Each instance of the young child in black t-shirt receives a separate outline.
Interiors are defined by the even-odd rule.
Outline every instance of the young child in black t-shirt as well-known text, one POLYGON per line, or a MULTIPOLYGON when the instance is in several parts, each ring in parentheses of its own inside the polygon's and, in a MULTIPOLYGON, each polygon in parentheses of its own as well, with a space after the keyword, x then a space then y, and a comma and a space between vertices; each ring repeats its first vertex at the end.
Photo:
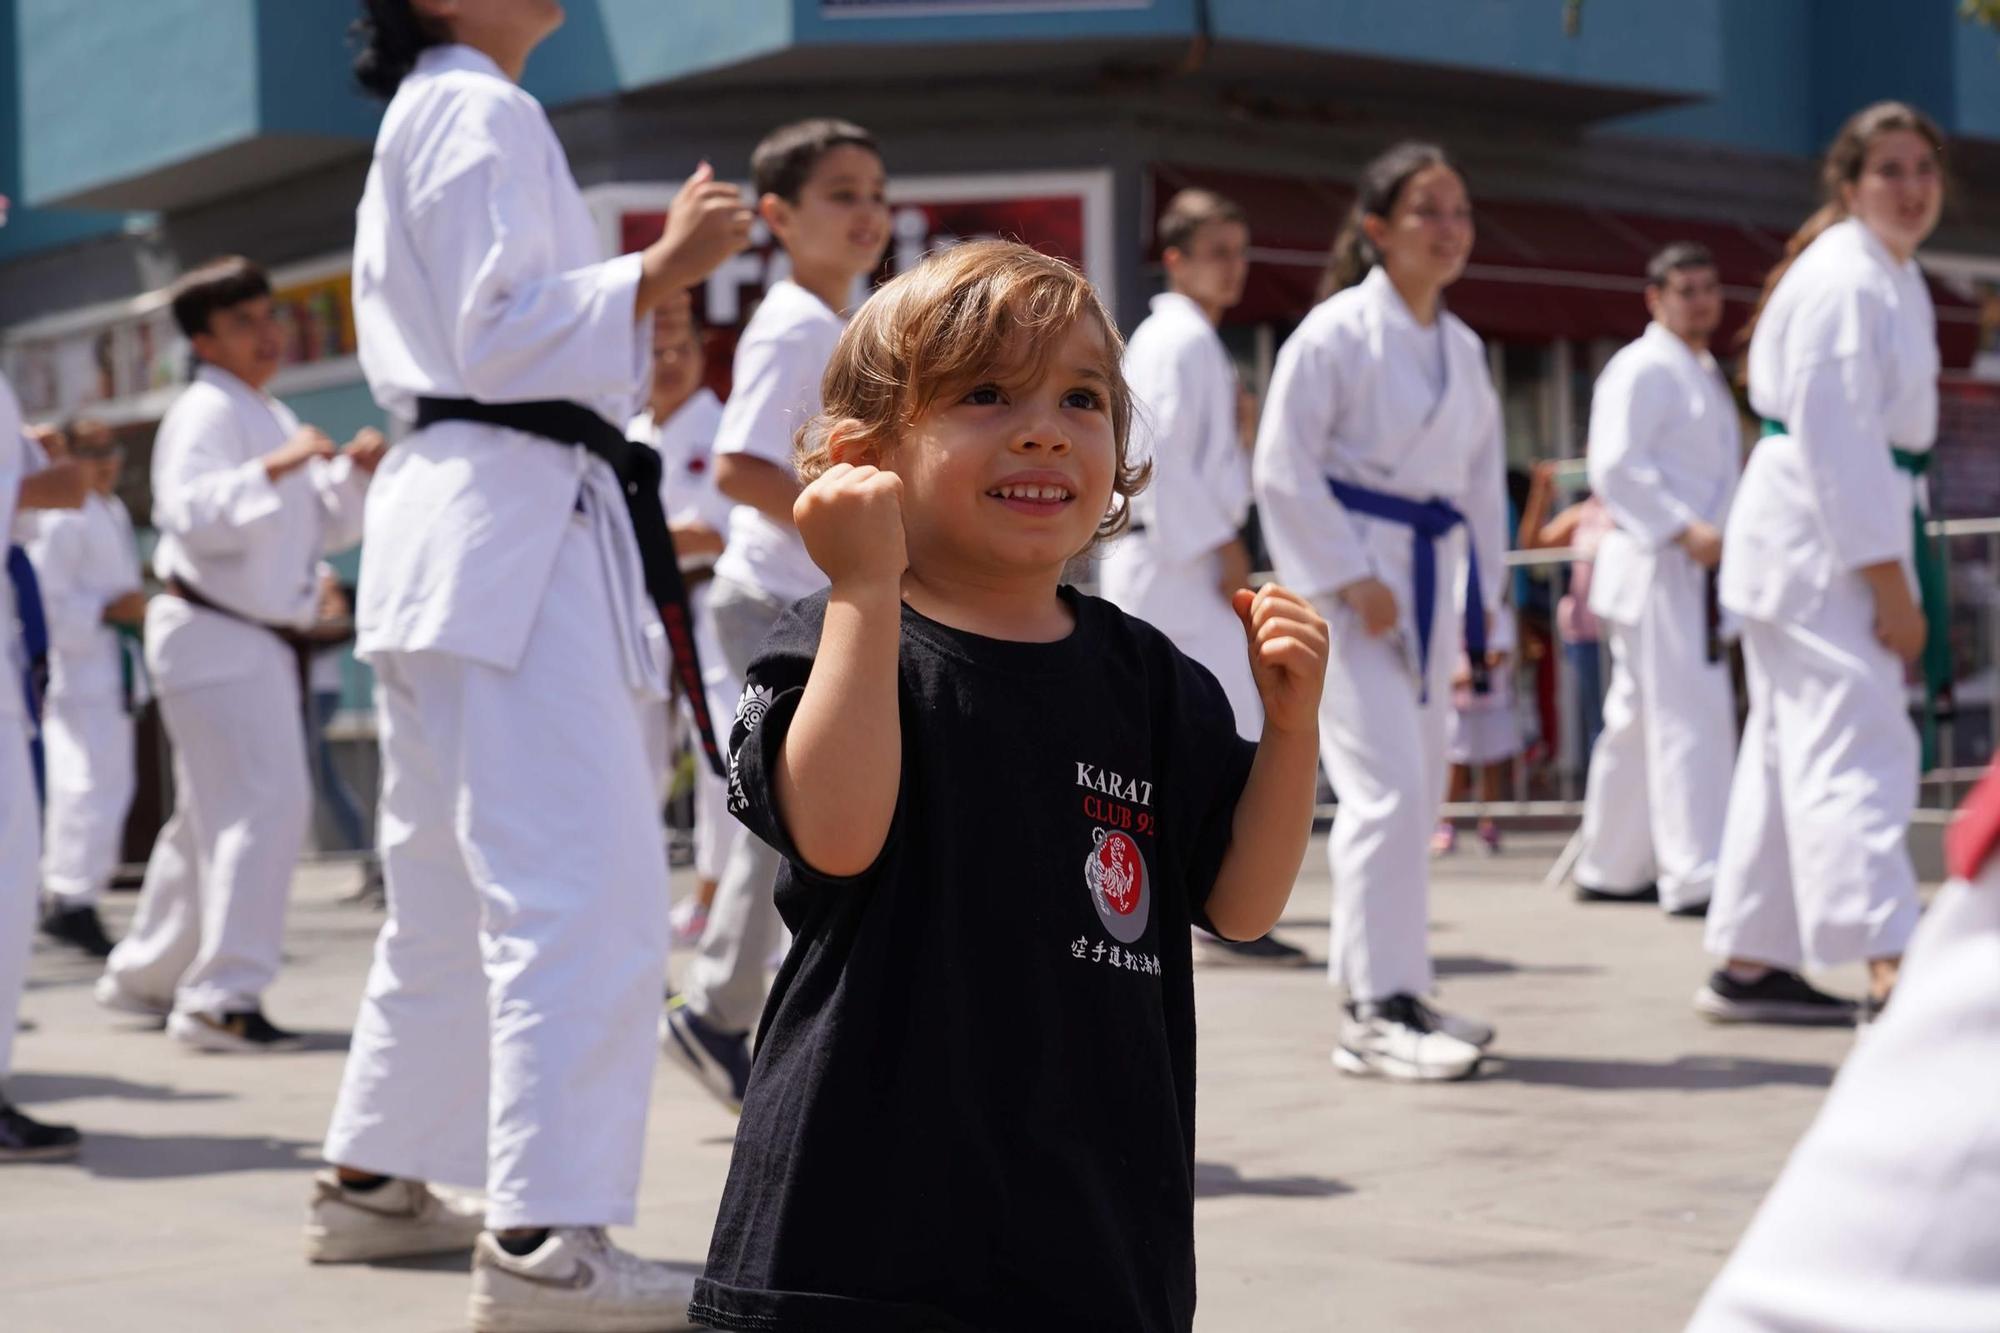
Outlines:
POLYGON ((1065 563, 1117 529, 1144 476, 1125 456, 1131 410, 1115 327, 1088 283, 1071 267, 1010 242, 976 242, 936 255, 876 293, 846 329, 823 382, 824 412, 801 437, 798 530, 832 586, 786 613, 750 670, 732 741, 731 809, 786 857, 776 899, 795 940, 770 997, 710 1256, 690 1314, 713 1328, 751 1330, 1189 1330, 1193 1315, 1194 1014, 1188 926, 1242 939, 1263 935, 1284 906, 1310 833, 1327 628, 1302 598, 1275 586, 1235 597, 1266 718, 1260 744, 1239 740, 1222 687, 1153 628, 1062 584, 1065 563))

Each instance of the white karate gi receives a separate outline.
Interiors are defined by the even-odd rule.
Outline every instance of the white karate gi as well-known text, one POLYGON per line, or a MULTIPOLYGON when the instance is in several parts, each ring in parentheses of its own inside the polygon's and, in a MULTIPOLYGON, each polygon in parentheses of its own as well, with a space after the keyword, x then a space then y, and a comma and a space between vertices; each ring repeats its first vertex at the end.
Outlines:
POLYGON ((134 732, 131 709, 147 697, 139 646, 103 620, 106 606, 143 586, 137 548, 129 515, 118 497, 91 495, 80 510, 44 514, 29 549, 39 580, 50 639, 49 682, 44 706, 43 731, 47 803, 41 884, 65 908, 96 905, 117 867, 126 817, 135 789, 134 732))
MULTIPOLYGON (((497 426, 445 421, 402 439, 380 466, 369 500, 358 603, 359 652, 375 667, 383 773, 378 835, 389 902, 324 1153, 330 1161, 368 1171, 485 1190, 490 1227, 628 1224, 634 1215, 667 949, 667 870, 643 728, 666 696, 666 632, 647 601, 632 527, 611 469, 584 451, 497 426)), ((419 396, 578 400, 620 426, 631 418, 647 374, 651 321, 634 315, 641 256, 603 260, 598 233, 542 108, 484 55, 458 44, 426 49, 388 106, 357 218, 353 289, 362 364, 377 402, 394 418, 413 419, 419 396)))
POLYGON ((1361 283, 1317 305, 1280 351, 1260 428, 1253 473, 1263 529, 1282 582, 1312 599, 1331 626, 1332 642, 1320 714, 1322 756, 1340 803, 1328 849, 1335 879, 1330 974, 1359 1003, 1430 991, 1434 978, 1427 944, 1428 844, 1444 794, 1445 717, 1452 706, 1450 679, 1462 646, 1458 607, 1469 528, 1489 624, 1496 623, 1505 569, 1506 505, 1501 421, 1481 342, 1461 321, 1444 312, 1430 329, 1418 324, 1379 267, 1361 283), (1429 652, 1427 699, 1418 679, 1412 535, 1407 526, 1349 512, 1329 491, 1328 477, 1421 501, 1436 497, 1454 503, 1467 519, 1437 542, 1437 592, 1429 652), (1390 587, 1401 611, 1402 629, 1371 639, 1336 592, 1368 576, 1390 587))
MULTIPOLYGON (((307 832, 312 798, 296 654, 271 631, 163 594, 150 601, 145 627, 146 659, 174 753, 175 810, 153 846, 132 927, 107 961, 107 970, 125 991, 198 1014, 256 1010, 279 965, 291 881, 307 832)), ((354 544, 368 479, 345 458, 313 462, 271 482, 261 461, 300 428, 290 409, 221 369, 204 365, 164 418, 153 449, 153 519, 161 534, 153 565, 162 580, 179 579, 216 604, 264 623, 308 627, 316 618, 320 556, 354 544)))
POLYGON ((1863 1032, 1813 1123, 1695 1315, 1688 1333, 1989 1333, 2000 1326, 2000 1025, 2000 860, 1990 860, 1976 878, 1947 883, 1914 934, 1892 1002, 1877 1023, 1863 1032))
MULTIPOLYGON (((734 505, 715 486, 713 448, 722 416, 722 404, 712 390, 702 386, 663 423, 655 423, 651 411, 641 413, 628 425, 627 437, 652 444, 662 456, 661 499, 670 527, 697 522, 726 536, 734 505)), ((699 879, 718 879, 730 830, 741 827, 726 811, 725 780, 698 753, 694 767, 695 867, 699 879)), ((702 664, 710 714, 718 727, 726 726, 737 702, 707 612, 711 569, 682 560, 683 576, 700 572, 700 581, 690 580, 689 601, 696 652, 702 664)), ((681 700, 678 719, 691 735, 696 725, 691 705, 681 700)), ((671 737, 663 741, 663 751, 672 751, 671 737)))
POLYGON ((1149 622, 1216 676, 1228 696, 1240 734, 1253 741, 1261 735, 1263 712, 1250 667, 1242 624, 1219 587, 1222 566, 1216 549, 1239 536, 1251 502, 1248 462, 1238 442, 1237 379, 1227 351, 1201 308, 1187 296, 1170 292, 1152 298, 1152 313, 1132 332, 1123 365, 1134 399, 1133 458, 1153 461, 1150 485, 1132 500, 1133 528, 1107 550, 1100 567, 1101 594, 1128 613, 1149 622))
POLYGON ((1696 520, 1722 528, 1741 465, 1742 439, 1736 407, 1712 355, 1696 352, 1667 328, 1655 323, 1609 361, 1593 392, 1588 449, 1591 483, 1618 526, 1604 536, 1593 569, 1589 608, 1607 625, 1613 675, 1604 702, 1604 725, 1590 758, 1577 879, 1593 888, 1626 893, 1656 881, 1663 909, 1698 907, 1712 896, 1735 752, 1735 713, 1727 655, 1708 660, 1706 571, 1673 541, 1696 520))
MULTIPOLYGON (((784 279, 771 286, 744 332, 735 353, 732 389, 715 442, 716 454, 741 453, 791 469, 796 432, 821 409, 820 383, 844 327, 839 315, 799 285, 784 279)), ((684 979, 683 995, 694 1014, 725 1032, 746 1032, 756 1021, 764 1000, 766 966, 785 937, 773 896, 779 853, 738 825, 728 836, 717 892, 698 953, 684 979)), ((707 614, 719 660, 727 670, 720 693, 727 705, 713 712, 718 721, 733 718, 748 668, 768 631, 789 604, 826 586, 827 577, 810 558, 795 528, 777 523, 750 505, 737 505, 732 512, 725 551, 717 563, 707 614)))
MULTIPOLYGON (((16 622, 10 581, 0 572, 0 1078, 11 1070, 11 1056, 35 923, 37 866, 40 853, 40 819, 30 759, 26 704, 21 692, 16 622)), ((0 375, 0 547, 11 532, 27 454, 18 404, 5 377, 0 375)))
POLYGON ((1741 619, 1751 705, 1735 772, 1715 896, 1705 932, 1709 952, 1793 969, 1900 955, 1916 923, 1919 907, 1905 836, 1918 792, 1919 742, 1907 712, 1904 664, 1874 636, 1874 601, 1857 568, 1888 560, 1912 561, 1912 479, 1892 463, 1891 446, 1928 451, 1936 434, 1938 357, 1932 301, 1916 264, 1899 264, 1862 224, 1851 220, 1833 226, 1807 248, 1781 280, 1757 326, 1749 353, 1750 394, 1754 409, 1791 432, 1762 439, 1752 451, 1730 514, 1721 573, 1721 603, 1741 619))

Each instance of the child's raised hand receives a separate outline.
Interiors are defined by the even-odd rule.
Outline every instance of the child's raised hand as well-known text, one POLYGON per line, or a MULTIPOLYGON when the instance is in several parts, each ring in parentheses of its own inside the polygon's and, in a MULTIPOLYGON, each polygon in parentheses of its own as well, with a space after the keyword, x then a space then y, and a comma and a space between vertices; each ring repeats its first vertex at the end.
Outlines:
POLYGON ((1326 623, 1304 598, 1274 583, 1255 590, 1237 590, 1231 604, 1244 625, 1253 676, 1265 709, 1267 727, 1285 731, 1301 732, 1315 729, 1329 650, 1329 635, 1326 623))
POLYGON ((793 508, 793 518, 811 557, 836 587, 881 582, 897 588, 908 561, 901 509, 902 485, 899 476, 872 466, 837 463, 805 488, 793 508))

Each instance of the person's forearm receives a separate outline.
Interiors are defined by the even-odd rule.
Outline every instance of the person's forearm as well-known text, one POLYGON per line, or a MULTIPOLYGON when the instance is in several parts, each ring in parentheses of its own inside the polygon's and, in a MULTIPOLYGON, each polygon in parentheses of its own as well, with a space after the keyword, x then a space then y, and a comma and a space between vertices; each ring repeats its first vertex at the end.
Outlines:
POLYGON ((803 489, 790 471, 763 459, 743 454, 721 454, 716 457, 716 485, 723 495, 734 502, 751 506, 785 527, 794 526, 793 509, 803 489))
POLYGON ((1891 598, 1909 599, 1910 594, 1908 578, 1900 560, 1889 560, 1862 566, 1855 571, 1867 585, 1874 599, 1878 605, 1891 598))
POLYGON ((1208 918, 1218 933, 1231 940, 1255 939, 1269 931, 1285 909, 1311 836, 1317 781, 1318 731, 1276 732, 1267 727, 1236 808, 1229 847, 1207 902, 1208 918))
POLYGON ((887 580, 857 589, 836 584, 830 591, 817 657, 779 755, 776 777, 777 802, 787 831, 804 862, 824 875, 841 877, 859 874, 875 862, 889 834, 899 789, 901 748, 898 702, 898 656, 900 637, 900 585, 887 580))

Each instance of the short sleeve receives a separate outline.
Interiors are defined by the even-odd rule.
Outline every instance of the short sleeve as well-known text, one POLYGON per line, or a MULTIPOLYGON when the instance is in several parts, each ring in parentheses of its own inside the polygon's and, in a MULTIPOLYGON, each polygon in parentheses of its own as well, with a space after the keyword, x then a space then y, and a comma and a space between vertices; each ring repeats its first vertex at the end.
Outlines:
MULTIPOLYGON (((815 888, 851 885, 872 879, 896 843, 902 823, 902 794, 883 850, 872 867, 848 878, 823 875, 804 861, 785 826, 777 801, 776 772, 784 742, 801 700, 820 641, 825 611, 825 596, 814 596, 792 606, 775 623, 746 674, 729 739, 730 762, 727 795, 728 810, 755 835, 785 858, 796 881, 815 888)), ((788 914, 787 926, 797 927, 788 914)))
POLYGON ((1225 690, 1206 668, 1169 645, 1175 679, 1173 709, 1168 713, 1179 810, 1174 817, 1182 832, 1180 846, 1189 911, 1194 924, 1212 930, 1205 906, 1231 841, 1235 813, 1256 754, 1257 745, 1239 736, 1225 690))
POLYGON ((817 410, 819 382, 826 358, 816 358, 810 339, 797 335, 749 338, 738 346, 733 367, 733 387, 715 436, 715 454, 746 454, 791 470, 793 466, 794 438, 799 428, 817 410))

